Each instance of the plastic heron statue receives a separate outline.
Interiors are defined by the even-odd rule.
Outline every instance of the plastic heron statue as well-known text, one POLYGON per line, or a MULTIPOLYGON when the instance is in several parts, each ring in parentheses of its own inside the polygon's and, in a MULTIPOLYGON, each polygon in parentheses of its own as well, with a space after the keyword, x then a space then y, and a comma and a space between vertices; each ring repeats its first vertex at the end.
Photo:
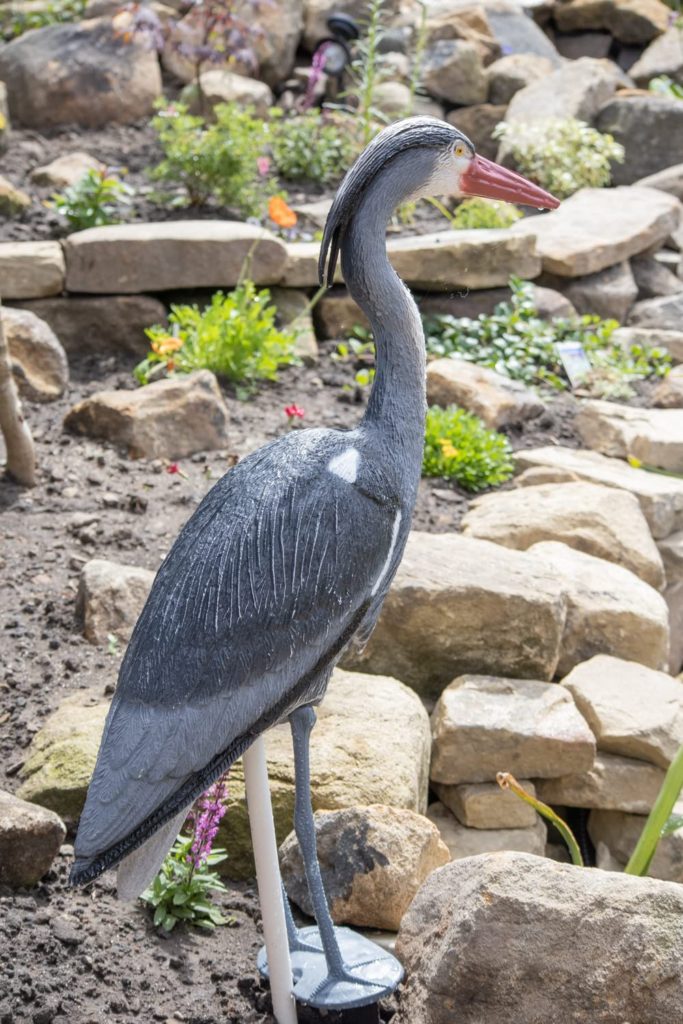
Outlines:
POLYGON ((384 230, 393 211, 401 202, 434 195, 480 196, 552 209, 559 204, 552 196, 516 174, 476 155, 471 142, 447 122, 417 116, 386 127, 361 155, 342 182, 326 223, 319 264, 322 282, 331 285, 339 254, 348 290, 371 322, 376 345, 376 376, 364 418, 354 430, 313 429, 291 432, 248 456, 218 482, 190 518, 160 568, 125 654, 77 836, 72 883, 85 883, 118 864, 118 890, 125 899, 137 896, 155 876, 194 800, 271 726, 288 719, 293 736, 296 783, 294 822, 318 927, 297 931, 287 907, 287 930, 292 957, 295 996, 313 1006, 339 1008, 372 1004, 397 986, 403 973, 396 959, 347 929, 334 929, 318 867, 309 785, 309 737, 333 667, 351 643, 363 644, 371 633, 405 548, 421 472, 425 410, 425 349, 420 317, 413 299, 387 261, 384 230))

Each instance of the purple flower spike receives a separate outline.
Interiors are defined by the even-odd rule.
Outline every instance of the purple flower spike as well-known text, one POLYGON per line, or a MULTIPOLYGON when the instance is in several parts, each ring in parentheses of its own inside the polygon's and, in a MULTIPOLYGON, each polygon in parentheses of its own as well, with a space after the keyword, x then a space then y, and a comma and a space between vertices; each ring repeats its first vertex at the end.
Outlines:
POLYGON ((205 862, 210 854, 222 819, 227 810, 224 803, 228 795, 227 773, 210 787, 197 802, 196 806, 192 813, 194 828, 194 837, 190 854, 190 860, 196 870, 200 868, 205 862))

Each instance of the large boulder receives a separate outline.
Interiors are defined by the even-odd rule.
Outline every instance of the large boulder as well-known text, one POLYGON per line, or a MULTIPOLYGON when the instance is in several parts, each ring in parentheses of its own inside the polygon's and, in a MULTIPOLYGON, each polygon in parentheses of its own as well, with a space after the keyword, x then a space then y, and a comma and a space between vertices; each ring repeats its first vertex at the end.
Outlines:
MULTIPOLYGON (((637 289, 639 299, 644 300, 677 294, 683 291, 683 280, 658 259, 652 256, 644 256, 631 259, 631 268, 637 289)), ((624 321, 626 317, 622 316, 616 318, 624 321)))
POLYGON ((65 837, 66 829, 58 815, 44 808, 20 799, 0 789, 0 885, 8 885, 12 887, 31 886, 37 883, 48 871, 65 837))
POLYGON ((657 589, 662 589, 664 582, 662 560, 635 495, 584 481, 550 484, 497 492, 475 499, 460 525, 465 535, 495 542, 522 551, 541 541, 560 541, 578 550, 607 560, 630 570, 657 589))
POLYGON ((683 201, 683 163, 678 163, 640 179, 635 183, 639 186, 659 189, 673 195, 681 201, 683 201))
POLYGON ((227 444, 229 413, 214 375, 205 369, 186 375, 156 381, 139 389, 97 392, 79 403, 68 412, 64 420, 65 430, 104 440, 126 449, 131 458, 180 458, 202 451, 222 448, 227 444))
POLYGON ((88 293, 133 293, 173 290, 184 288, 233 287, 239 281, 246 259, 250 258, 250 277, 258 284, 276 284, 283 272, 287 255, 284 243, 259 226, 235 221, 203 221, 199 220, 111 225, 77 232, 69 236, 64 245, 68 291, 88 293))
MULTIPOLYGON (((404 808, 373 805, 330 811, 317 811, 314 818, 319 862, 332 917, 335 923, 391 930, 397 930, 405 913, 427 875, 450 860, 450 855, 435 825, 423 816, 404 808)), ((280 848, 280 862, 283 880, 289 896, 307 915, 313 915, 299 844, 293 831, 280 848)))
POLYGON ((1 294, 3 300, 19 300, 59 294, 64 289, 65 275, 65 265, 61 245, 57 242, 11 242, 0 242, 0 279, 2 283, 1 294))
MULTIPOLYGON (((530 15, 525 8, 514 0, 483 0, 482 6, 486 16, 487 23, 503 54, 530 54, 547 58, 554 64, 558 66, 563 62, 549 37, 530 15)), ((471 7, 471 0, 440 0, 443 6, 457 15, 462 7, 471 7)), ((431 0, 430 11, 433 5, 439 0, 431 0)))
POLYGON ((556 1020, 558 1005, 567 1019, 618 1024, 628 1021, 663 1021, 677 1019, 683 997, 683 975, 680 964, 683 947, 683 891, 679 886, 657 880, 583 869, 524 854, 507 852, 454 861, 429 876, 403 920, 395 948, 408 973, 395 1024, 481 1024, 484 1020, 518 1024, 556 1020))
POLYGON ((387 247, 390 261, 401 278, 413 287, 433 291, 459 287, 477 289, 490 288, 507 284, 512 273, 528 279, 536 277, 540 272, 540 260, 536 253, 534 230, 527 225, 526 231, 521 229, 512 234, 508 229, 478 229, 438 232, 433 234, 408 236, 389 241, 387 247))
POLYGON ((516 453, 518 469, 523 470, 532 468, 585 480, 628 491, 637 497, 653 536, 658 539, 664 538, 676 530, 683 529, 683 480, 634 468, 620 459, 607 457, 596 452, 572 449, 559 446, 549 446, 541 448, 523 450, 516 453))
MULTIPOLYGON (((656 799, 664 780, 664 770, 639 758, 622 756, 598 750, 593 765, 587 771, 552 779, 536 779, 536 794, 543 802, 556 806, 620 810, 641 814, 648 814, 656 799)), ((577 668, 566 679, 571 679, 577 668)))
POLYGON ((347 654, 345 663, 349 667, 397 676, 425 696, 438 696, 444 686, 461 674, 499 675, 531 679, 552 679, 557 668, 566 616, 566 599, 562 583, 553 569, 545 570, 536 558, 487 542, 452 534, 412 533, 409 538, 404 558, 387 597, 377 625, 364 651, 347 654))
POLYGON ((608 456, 623 458, 634 457, 645 465, 683 474, 683 418, 676 409, 655 409, 639 408, 601 400, 584 401, 576 418, 576 427, 585 445, 608 456))
POLYGON ((555 684, 528 680, 516 680, 482 676, 461 676, 442 692, 432 715, 433 744, 430 776, 434 781, 451 785, 465 783, 495 781, 498 771, 508 771, 519 777, 533 778, 552 777, 586 771, 592 766, 596 750, 593 734, 568 694, 555 684))
POLYGON ((41 128, 74 123, 87 128, 97 128, 109 123, 129 124, 152 113, 155 101, 162 92, 161 75, 156 53, 141 41, 126 41, 117 34, 110 17, 81 22, 49 25, 20 36, 0 49, 0 77, 6 84, 12 120, 27 127, 41 128))
POLYGON ((9 350, 13 372, 20 391, 27 399, 35 401, 49 401, 57 399, 64 393, 69 381, 69 368, 64 350, 58 338, 46 322, 28 310, 4 307, 0 313, 9 350))
MULTIPOLYGON (((619 82, 617 70, 607 62, 586 57, 575 61, 567 62, 549 75, 539 78, 515 93, 511 99, 505 118, 506 122, 526 122, 557 118, 573 117, 583 121, 591 121, 600 109, 614 94, 619 82)), ((509 151, 509 142, 502 143, 501 157, 509 151)))
POLYGON ((51 187, 59 190, 75 185, 89 170, 104 171, 106 166, 90 154, 82 151, 74 151, 58 157, 46 164, 35 168, 31 171, 30 178, 33 184, 43 187, 51 187))
POLYGON ((666 674, 633 662, 600 654, 575 667, 561 682, 569 690, 596 737, 598 749, 605 752, 643 760, 666 770, 683 743, 683 687, 679 681, 666 674))
POLYGON ((536 393, 521 383, 492 370, 461 359, 443 358, 429 362, 427 368, 427 395, 429 404, 445 407, 451 404, 456 404, 478 415, 488 427, 494 429, 521 424, 542 414, 546 408, 536 393))
POLYGON ((678 292, 667 296, 643 300, 634 306, 629 317, 629 326, 661 330, 669 332, 680 332, 683 321, 683 289, 678 292))
POLYGON ((547 58, 532 54, 508 54, 489 65, 486 70, 486 74, 489 85, 489 102, 493 104, 508 104, 514 95, 521 89, 545 77, 553 72, 553 62, 547 58))
POLYGON ((487 100, 488 83, 478 49, 473 43, 458 39, 444 40, 433 42, 425 51, 422 81, 430 95, 454 104, 463 105, 483 103, 487 100))
POLYGON ((89 642, 95 644, 104 644, 111 634, 120 640, 127 641, 149 593, 155 574, 148 570, 133 566, 122 565, 102 559, 91 559, 82 568, 77 597, 77 614, 82 619, 84 635, 89 642))
POLYGON ((542 818, 537 815, 533 824, 526 827, 502 828, 471 828, 464 825, 442 804, 438 801, 430 805, 426 816, 438 827, 441 838, 448 849, 452 860, 457 860, 486 853, 511 850, 543 856, 547 840, 547 828, 542 818))
MULTIPOLYGON (((598 809, 592 810, 588 818, 588 832, 600 855, 601 846, 605 846, 617 865, 625 865, 633 852, 648 819, 643 815, 614 811, 598 809)), ((654 855, 647 869, 647 873, 650 877, 678 883, 683 882, 683 827, 660 839, 654 855)), ((683 814, 683 804, 680 803, 674 807, 674 814, 679 815, 683 814)))
POLYGON ((683 103, 674 97, 651 93, 636 93, 616 96, 601 109, 595 121, 596 126, 601 132, 611 134, 625 149, 625 162, 613 164, 612 179, 616 185, 627 185, 663 169, 678 161, 683 148, 683 103))
POLYGON ((557 672, 562 676, 576 665, 597 654, 608 654, 635 661, 654 669, 666 668, 668 661, 669 637, 669 621, 667 605, 662 595, 625 568, 573 549, 562 543, 549 541, 534 544, 526 555, 538 559, 539 570, 553 573, 562 585, 567 603, 567 613, 557 672))
MULTIPOLYGON (((571 278, 592 274, 638 254, 662 245, 679 224, 681 205, 675 197, 657 189, 631 188, 583 189, 569 198, 555 211, 533 219, 533 229, 537 237, 537 250, 542 259, 544 271, 571 278)), ((509 229, 511 233, 529 231, 528 223, 520 227, 519 223, 509 229)))
POLYGON ((6 149, 8 142, 10 130, 9 110, 7 100, 7 91, 4 82, 0 82, 0 153, 6 149))
POLYGON ((252 109, 257 116, 265 118, 274 102, 272 91, 266 83, 223 68, 215 68, 201 73, 199 80, 201 95, 194 82, 185 87, 181 95, 181 101, 187 105, 190 112, 211 119, 215 107, 220 104, 232 102, 252 109))
POLYGON ((669 24, 670 8, 660 0, 596 0, 570 0, 570 2, 560 2, 554 9, 554 19, 559 29, 564 32, 605 29, 620 42, 630 44, 645 44, 665 32, 669 24))
POLYGON ((624 322, 629 312, 638 298, 638 288, 628 261, 622 261, 612 266, 588 275, 569 279, 546 275, 547 283, 554 287, 561 288, 573 305, 578 313, 592 315, 624 322))
POLYGON ((674 24, 665 32, 654 39, 629 70, 629 74, 638 85, 646 87, 652 78, 662 75, 666 75, 683 85, 683 32, 679 25, 674 24))

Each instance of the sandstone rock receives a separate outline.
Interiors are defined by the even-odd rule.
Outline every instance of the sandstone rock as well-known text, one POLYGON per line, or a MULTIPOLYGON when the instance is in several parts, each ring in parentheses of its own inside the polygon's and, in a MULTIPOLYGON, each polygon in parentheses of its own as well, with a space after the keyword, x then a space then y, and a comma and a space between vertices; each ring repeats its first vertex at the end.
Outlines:
POLYGON ((683 531, 677 531, 666 538, 658 542, 658 547, 663 563, 667 582, 669 585, 683 582, 683 531))
POLYGON ((64 286, 65 268, 61 245, 57 242, 0 242, 0 279, 2 283, 2 300, 33 298, 52 295, 60 293, 64 286))
POLYGON ((654 39, 636 62, 631 67, 629 73, 637 85, 646 87, 652 78, 662 75, 666 75, 683 85, 683 32, 675 25, 654 39))
MULTIPOLYGON (((520 4, 506 0, 485 0, 483 5, 488 23, 495 38, 504 54, 530 54, 545 57, 558 66, 561 64, 561 59, 549 37, 535 22, 520 4)), ((452 0, 448 0, 448 6, 453 7, 452 0)), ((472 0, 465 0, 466 5, 472 0)))
MULTIPOLYGON (((319 287, 318 270, 318 260, 320 249, 320 242, 297 242, 289 243, 286 247, 286 261, 277 284, 283 287, 296 288, 319 287)), ((334 280, 337 284, 343 280, 339 261, 335 270, 334 280)))
POLYGON ((624 163, 613 164, 612 179, 616 185, 627 185, 670 166, 683 150, 683 104, 677 99, 655 93, 647 94, 617 95, 600 110, 595 122, 596 127, 602 132, 611 134, 625 149, 624 163))
POLYGON ((465 0, 465 4, 455 4, 448 2, 444 4, 434 3, 429 5, 426 27, 426 41, 428 45, 444 40, 463 40, 475 46, 484 65, 487 65, 501 55, 501 47, 494 37, 492 28, 485 10, 483 6, 470 6, 469 0, 465 0))
MULTIPOLYGON (((588 314, 600 316, 604 319, 615 319, 621 322, 625 321, 638 296, 638 288, 628 261, 624 261, 598 272, 564 281, 564 291, 579 314, 588 314)), ((552 280, 553 284, 561 286, 562 279, 552 280)))
POLYGON ((427 47, 425 53, 422 74, 422 82, 430 95, 460 105, 483 103, 487 100, 488 84, 479 52, 474 44, 461 40, 438 40, 427 47))
MULTIPOLYGON (((591 121, 603 105, 613 96, 618 84, 618 77, 615 69, 608 62, 584 58, 564 64, 550 75, 539 79, 515 93, 512 98, 505 117, 506 122, 526 122, 554 118, 574 117, 583 121, 591 121)), ((509 148, 504 142, 501 153, 507 152, 509 148)))
POLYGON ((683 291, 683 281, 660 261, 652 257, 639 257, 630 261, 634 279, 638 289, 638 298, 642 300, 676 294, 683 291))
POLYGON ((0 789, 0 884, 15 887, 35 885, 49 869, 64 839, 66 832, 64 824, 55 813, 20 799, 0 789))
MULTIPOLYGON (((450 860, 449 851, 440 838, 438 828, 426 818, 407 809, 375 805, 330 811, 318 811, 315 815, 316 840, 323 881, 334 924, 349 924, 361 927, 397 930, 404 914, 421 885, 430 873, 450 860)), ((307 915, 313 915, 300 849, 293 831, 280 848, 280 861, 283 880, 289 896, 307 915)))
POLYGON ((669 672, 679 674, 683 666, 683 582, 678 582, 666 587, 664 597, 669 610, 670 628, 669 663, 669 672))
MULTIPOLYGON (((533 229, 537 237, 537 250, 543 260, 543 270, 565 277, 579 277, 597 272, 663 243, 679 222, 680 204, 675 198, 657 190, 632 187, 628 189, 583 189, 564 201, 559 209, 533 219, 533 229)), ((520 222, 509 229, 511 233, 530 230, 528 224, 520 222)))
MULTIPOLYGON (((434 783, 432 787, 442 804, 452 812, 461 824, 470 828, 487 829, 508 829, 533 827, 537 821, 537 814, 535 810, 509 790, 504 790, 496 783, 468 783, 457 785, 434 783)), ((534 784, 528 780, 518 780, 532 796, 537 793, 534 784)))
POLYGON ((508 852, 455 861, 430 875, 402 921, 396 948, 408 974, 395 1024, 452 1024, 457 1015, 458 1024, 482 1024, 483 1020, 519 1024, 555 1020, 558 1005, 568 1020, 617 1023, 676 1019, 683 992, 679 956, 683 943, 683 892, 678 886, 661 881, 583 869, 526 854, 508 852), (485 1009, 482 1017, 482 992, 485 996, 485 1009), (505 968, 500 967, 503 948, 505 968))
MULTIPOLYGON (((644 815, 630 814, 622 811, 592 810, 588 819, 588 831, 595 844, 604 843, 613 857, 621 865, 625 865, 633 852, 647 819, 644 815)), ((647 872, 650 877, 680 883, 683 879, 683 829, 679 829, 671 834, 661 839, 647 872)), ((674 808, 674 813, 683 814, 683 805, 679 804, 674 808)))
POLYGON ((669 373, 656 387, 653 391, 651 396, 652 404, 657 408, 670 409, 683 408, 683 369, 680 365, 672 368, 669 373))
POLYGON ((162 90, 160 70, 155 52, 140 41, 133 40, 126 42, 118 36, 109 18, 74 23, 52 24, 21 36, 6 44, 0 52, 0 77, 6 83, 12 120, 27 127, 45 127, 68 124, 94 128, 110 123, 128 124, 152 113, 154 102, 162 90), (96 90, 97 101, 93 103, 93 90, 96 90))
POLYGON ((67 353, 77 355, 85 353, 125 353, 141 359, 149 352, 149 342, 144 333, 145 328, 157 324, 166 325, 166 309, 160 301, 149 296, 139 295, 112 295, 104 297, 59 297, 40 299, 22 303, 22 307, 39 317, 52 328, 67 353))
POLYGON ((35 735, 28 749, 26 761, 20 772, 23 782, 17 794, 20 798, 40 805, 57 813, 69 827, 75 825, 81 812, 96 759, 109 702, 103 699, 99 690, 79 692, 63 701, 35 735))
POLYGON ((683 742, 683 689, 679 681, 666 674, 633 662, 603 655, 599 655, 577 666, 562 680, 562 684, 572 693, 579 709, 595 734, 599 750, 643 760, 666 769, 683 742))
POLYGON ((564 32, 606 29, 620 42, 642 44, 650 41, 665 31, 668 27, 670 10, 661 0, 571 0, 571 2, 560 3, 554 10, 554 19, 559 29, 564 32))
POLYGON ((491 493, 475 499, 460 525, 465 535, 524 550, 541 541, 560 541, 579 551, 602 558, 628 569, 657 589, 663 588, 664 576, 662 561, 636 497, 626 492, 615 493, 614 489, 583 481, 572 483, 554 483, 491 493))
POLYGON ((373 105, 383 114, 397 118, 404 115, 410 108, 412 96, 408 85, 403 82, 393 81, 380 82, 375 88, 373 98, 373 105))
POLYGON ((499 429, 506 426, 517 425, 539 416, 545 409, 544 404, 535 393, 521 383, 485 368, 461 359, 444 358, 429 362, 427 369, 427 395, 429 404, 445 407, 450 404, 456 404, 478 415, 490 428, 499 429))
POLYGON ((200 74, 201 99, 195 83, 187 85, 181 94, 181 101, 187 104, 191 113, 199 114, 210 119, 214 109, 218 104, 234 102, 240 105, 252 107, 256 116, 263 118, 267 116, 270 108, 274 102, 273 95, 268 85, 261 81, 238 74, 223 68, 217 68, 204 71, 200 74))
POLYGON ((531 54, 509 54, 490 64, 486 71, 486 75, 489 85, 489 101, 493 104, 508 104, 516 92, 536 81, 552 73, 554 67, 553 62, 547 58, 531 54))
MULTIPOLYGON (((311 735, 311 791, 314 810, 334 810, 362 805, 382 804, 423 814, 427 806, 430 735, 428 718, 419 697, 394 679, 335 670, 322 705, 317 710, 318 722, 311 735), (391 744, 374 742, 378 735, 392 736, 391 744)), ((223 821, 216 844, 228 848, 229 860, 225 862, 225 871, 231 878, 250 878, 254 873, 249 825, 244 797, 242 760, 233 765, 230 774, 228 812, 223 821)), ((287 724, 267 731, 265 741, 277 839, 280 844, 291 831, 294 805, 294 771, 290 730, 287 724)))
POLYGON ((575 666, 597 654, 607 654, 635 661, 656 669, 665 668, 668 660, 669 628, 666 603, 658 592, 626 569, 555 542, 542 542, 532 546, 527 553, 538 558, 540 569, 554 573, 564 588, 568 607, 557 673, 562 676, 575 666))
POLYGON ((321 297, 314 310, 313 315, 318 334, 322 339, 340 339, 348 336, 356 326, 369 327, 369 321, 350 295, 343 289, 333 288, 321 297))
POLYGON ((433 781, 450 784, 495 781, 498 771, 508 771, 518 777, 534 778, 551 777, 588 770, 594 762, 595 742, 590 730, 569 696, 553 683, 468 675, 459 677, 442 692, 432 715, 433 746, 430 775, 433 781))
POLYGON ((132 458, 180 458, 197 452, 224 447, 227 443, 228 411, 214 375, 202 369, 189 375, 157 381, 133 391, 109 391, 97 392, 75 406, 67 413, 64 422, 65 429, 91 437, 100 438, 126 449, 132 458))
POLYGON ((29 176, 34 185, 61 189, 75 185, 89 170, 103 171, 106 166, 88 153, 80 151, 75 151, 56 158, 46 165, 35 168, 29 176))
POLYGON ((304 364, 310 366, 317 362, 319 353, 311 312, 309 308, 309 298, 304 291, 274 287, 270 287, 271 298, 277 309, 277 315, 276 320, 279 326, 290 328, 295 332, 294 352, 296 356, 301 359, 304 364))
POLYGON ((589 31, 569 34, 557 34, 555 40, 558 51, 563 57, 574 60, 586 57, 594 59, 603 59, 608 57, 610 50, 614 44, 612 35, 607 32, 589 31))
POLYGON ((514 480, 514 485, 516 488, 537 486, 547 484, 551 484, 575 482, 579 480, 578 476, 570 471, 557 467, 539 465, 530 467, 517 475, 514 480))
POLYGON ((251 253, 251 278, 258 284, 277 283, 283 272, 287 255, 285 244, 259 226, 233 221, 205 221, 121 224, 89 229, 70 235, 64 244, 67 272, 67 287, 69 291, 88 293, 134 293, 206 287, 232 287, 238 282, 246 257, 251 253))
POLYGON ((636 304, 632 310, 629 319, 629 325, 646 328, 651 328, 674 332, 680 332, 683 321, 683 290, 675 294, 662 297, 645 300, 636 304))
POLYGON ((683 419, 677 411, 631 407, 612 402, 594 400, 583 402, 576 419, 576 427, 585 445, 606 455, 621 458, 634 457, 647 465, 679 473, 683 472, 683 419))
POLYGON ((398 677, 422 694, 437 697, 446 683, 465 673, 502 675, 534 679, 551 679, 555 673, 566 614, 563 587, 552 572, 543 571, 536 558, 486 542, 451 534, 432 534, 412 532, 401 565, 387 597, 376 628, 364 652, 347 655, 345 665, 398 677))
POLYGON ((1 314, 10 354, 13 372, 20 391, 26 398, 35 401, 49 401, 60 397, 66 389, 69 378, 68 364, 63 347, 47 323, 28 310, 3 307, 1 314))
POLYGON ((555 446, 534 449, 526 449, 516 453, 517 464, 520 469, 541 467, 556 472, 573 474, 578 478, 629 491, 637 497, 654 538, 663 538, 678 529, 683 529, 683 481, 631 467, 619 459, 608 458, 595 452, 582 451, 555 446))
MULTIPOLYGON (((620 345, 625 349, 629 349, 633 344, 653 347, 665 347, 671 357, 674 364, 683 363, 683 330, 663 330, 653 326, 645 327, 634 327, 619 328, 612 333, 611 340, 620 345)), ((631 315, 639 316, 639 304, 637 304, 631 315)))
POLYGON ((683 163, 679 163, 666 168, 660 171, 638 180, 635 184, 639 187, 645 187, 659 189, 673 195, 682 202, 683 200, 683 163))
POLYGON ((0 217, 9 219, 19 215, 25 211, 31 204, 31 199, 29 195, 14 185, 7 179, 0 175, 0 217))
POLYGON ((639 814, 648 814, 655 801, 664 779, 664 772, 659 768, 642 760, 598 751, 593 766, 585 772, 552 779, 539 779, 536 783, 536 793, 539 799, 550 805, 630 811, 639 814))
POLYGON ((545 851, 547 828, 538 814, 534 823, 531 827, 490 829, 469 828, 461 824, 444 805, 436 801, 428 809, 427 816, 438 828, 441 838, 447 847, 452 861, 488 853, 512 850, 542 856, 545 851))
POLYGON ((9 113, 7 101, 7 92, 4 82, 0 82, 0 152, 4 151, 7 147, 10 130, 10 126, 9 113))
POLYGON ((128 640, 145 602, 155 576, 153 572, 139 567, 124 565, 102 559, 92 559, 84 564, 81 574, 77 599, 77 615, 82 619, 85 638, 96 645, 105 644, 110 634, 123 641, 128 640))
POLYGON ((483 103, 466 107, 458 108, 448 113, 446 120, 456 127, 472 141, 478 153, 489 159, 495 159, 498 151, 499 141, 493 137, 493 131, 499 122, 503 120, 507 108, 505 104, 483 103))

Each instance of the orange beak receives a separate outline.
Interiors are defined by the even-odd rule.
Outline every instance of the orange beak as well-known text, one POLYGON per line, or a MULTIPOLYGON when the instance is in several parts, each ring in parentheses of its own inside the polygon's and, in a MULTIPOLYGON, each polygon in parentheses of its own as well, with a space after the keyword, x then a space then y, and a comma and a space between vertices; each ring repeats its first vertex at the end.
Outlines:
POLYGON ((459 190, 462 195, 473 196, 522 204, 542 209, 554 209, 561 205, 559 201, 549 193, 529 181, 520 175, 481 156, 475 155, 461 176, 459 190))

